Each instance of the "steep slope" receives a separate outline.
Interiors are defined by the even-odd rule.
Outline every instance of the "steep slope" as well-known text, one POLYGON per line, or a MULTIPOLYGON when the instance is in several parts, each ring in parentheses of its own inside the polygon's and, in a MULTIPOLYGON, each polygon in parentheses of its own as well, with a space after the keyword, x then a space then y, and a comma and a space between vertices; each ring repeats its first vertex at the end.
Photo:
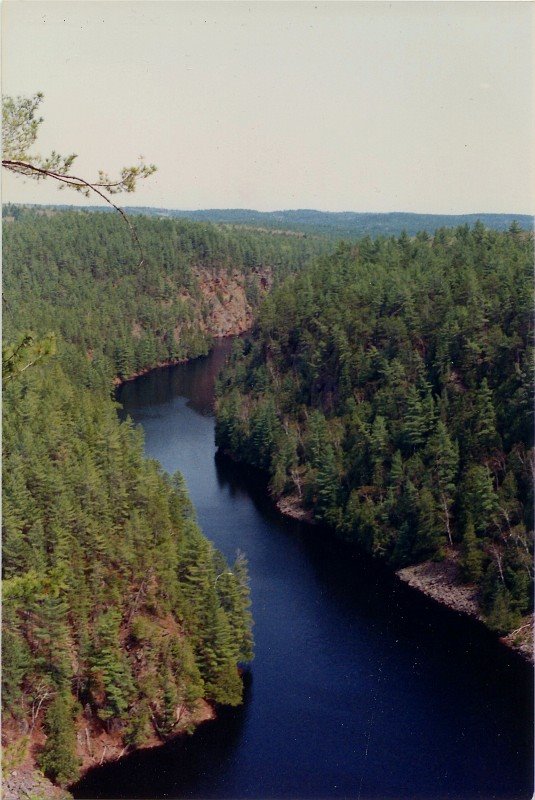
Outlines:
POLYGON ((143 459, 141 435, 128 423, 119 424, 112 402, 99 393, 81 389, 66 376, 58 363, 50 362, 10 383, 4 392, 3 675, 4 733, 8 747, 28 748, 48 775, 62 784, 77 775, 80 758, 86 763, 127 748, 161 740, 186 727, 203 712, 203 699, 235 705, 241 701, 241 683, 236 665, 252 656, 246 568, 242 559, 230 570, 198 530, 180 475, 168 478, 155 463, 143 459))
POLYGON ((4 310, 5 334, 29 329, 41 335, 52 329, 66 344, 76 362, 82 352, 88 362, 82 379, 90 385, 102 385, 109 375, 127 377, 150 367, 206 353, 212 336, 240 332, 250 324, 252 312, 269 286, 304 266, 310 258, 330 247, 325 242, 249 232, 235 232, 193 222, 138 217, 135 222, 144 253, 143 263, 125 225, 117 215, 69 212, 47 214, 22 208, 19 215, 4 225, 3 241, 4 263, 4 292, 7 304, 4 310))
MULTIPOLYGON (((253 335, 220 386, 217 433, 219 446, 240 459, 270 472, 272 490, 288 513, 307 515, 336 529, 338 533, 398 568, 433 560, 443 561, 442 597, 452 597, 450 574, 465 582, 487 624, 501 633, 530 627, 521 617, 532 610, 532 537, 531 312, 532 236, 512 226, 508 233, 495 233, 477 225, 414 238, 364 240, 352 247, 347 245, 278 286, 262 306, 253 335)), ((423 591, 437 590, 435 569, 426 576, 421 570, 411 578, 423 591)))
POLYGON ((138 266, 137 254, 120 220, 104 215, 60 214, 49 216, 25 212, 4 226, 5 339, 16 347, 27 328, 41 336, 50 330, 58 335, 58 356, 9 378, 4 392, 3 731, 10 790, 19 791, 37 763, 56 783, 65 784, 83 767, 120 755, 125 749, 159 742, 211 715, 213 703, 240 704, 242 685, 237 665, 253 657, 246 562, 241 555, 230 569, 199 531, 180 476, 167 477, 154 462, 143 459, 141 435, 127 422, 120 424, 110 394, 113 377, 126 378, 140 369, 206 352, 212 336, 242 331, 251 321, 252 309, 269 287, 286 273, 301 267, 311 254, 310 247, 271 236, 225 234, 210 226, 139 219, 137 228, 145 250, 145 264, 138 266))

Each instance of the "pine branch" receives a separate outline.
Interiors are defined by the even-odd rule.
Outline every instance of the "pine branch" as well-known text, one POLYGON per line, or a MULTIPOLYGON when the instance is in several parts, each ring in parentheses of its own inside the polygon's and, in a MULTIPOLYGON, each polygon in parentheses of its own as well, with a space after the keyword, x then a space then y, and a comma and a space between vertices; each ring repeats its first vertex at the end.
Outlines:
POLYGON ((142 247, 136 231, 123 209, 118 206, 105 195, 101 188, 113 188, 122 185, 124 181, 109 184, 95 183, 94 184, 80 177, 67 174, 58 173, 48 169, 37 166, 28 162, 8 159, 2 159, 2 165, 3 167, 17 174, 32 174, 44 177, 48 177, 72 187, 77 190, 82 190, 93 191, 118 212, 128 227, 131 235, 140 253, 141 258, 138 266, 144 266, 144 255, 142 247))

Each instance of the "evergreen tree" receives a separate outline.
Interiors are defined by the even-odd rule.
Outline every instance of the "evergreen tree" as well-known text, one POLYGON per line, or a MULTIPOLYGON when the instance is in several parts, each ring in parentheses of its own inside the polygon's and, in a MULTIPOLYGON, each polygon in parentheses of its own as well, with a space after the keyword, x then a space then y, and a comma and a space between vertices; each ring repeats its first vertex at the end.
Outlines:
POLYGON ((443 537, 442 528, 438 514, 435 500, 431 491, 425 488, 419 493, 418 512, 418 536, 412 551, 412 556, 418 559, 430 558, 439 559, 443 557, 443 537))
POLYGON ((496 427, 496 416, 493 403, 492 393, 488 385, 488 380, 484 378, 475 397, 475 431, 477 442, 477 448, 476 452, 484 452, 494 447, 498 447, 500 443, 496 427))
POLYGON ((497 498, 493 488, 492 479, 488 468, 480 465, 474 465, 469 468, 466 474, 462 493, 463 503, 466 513, 471 515, 476 533, 481 536, 488 531, 495 511, 497 498))
POLYGON ((105 704, 99 710, 100 719, 107 720, 113 717, 122 718, 126 716, 134 691, 131 669, 119 646, 120 639, 119 635, 120 617, 115 609, 109 609, 100 616, 96 628, 96 639, 91 664, 92 681, 97 686, 102 685, 106 698, 105 704))
POLYGON ((453 544, 450 516, 450 511, 456 487, 455 483, 459 461, 459 453, 457 444, 452 442, 444 422, 438 421, 436 428, 436 433, 429 441, 427 451, 432 467, 432 473, 435 479, 434 486, 438 502, 442 510, 443 518, 450 545, 453 544))
POLYGON ((317 498, 315 508, 316 515, 320 520, 327 519, 330 511, 336 507, 339 490, 339 478, 337 473, 335 456, 333 447, 329 444, 324 449, 322 462, 317 471, 316 481, 317 489, 317 498))
POLYGON ((464 580, 468 582, 476 582, 481 578, 483 555, 479 547, 473 523, 470 517, 468 517, 463 534, 461 556, 461 569, 464 580))
POLYGON ((79 764, 76 754, 76 740, 74 720, 74 710, 72 697, 66 691, 57 694, 46 712, 45 721, 45 730, 47 737, 40 761, 41 768, 45 774, 60 785, 66 785, 77 777, 79 764))
POLYGON ((415 386, 410 386, 407 395, 407 408, 404 421, 404 428, 406 440, 413 448, 421 446, 424 441, 426 426, 420 393, 415 386))

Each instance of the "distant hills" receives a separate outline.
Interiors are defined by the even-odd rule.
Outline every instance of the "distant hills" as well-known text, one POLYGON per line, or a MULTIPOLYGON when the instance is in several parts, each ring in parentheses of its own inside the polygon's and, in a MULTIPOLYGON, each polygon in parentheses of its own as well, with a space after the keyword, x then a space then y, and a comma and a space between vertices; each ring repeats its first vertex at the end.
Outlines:
MULTIPOLYGON (((306 209, 265 212, 243 209, 180 210, 146 207, 126 207, 127 213, 161 217, 182 218, 196 221, 261 228, 272 230, 289 230, 307 235, 318 235, 341 239, 354 239, 367 235, 374 236, 379 235, 396 236, 405 231, 411 236, 421 231, 432 233, 441 227, 454 227, 466 224, 471 226, 478 220, 491 229, 506 231, 515 220, 522 229, 533 229, 534 217, 530 215, 482 213, 455 215, 424 214, 399 212, 385 213, 328 212, 306 209)), ((88 211, 111 211, 101 206, 76 207, 61 205, 47 208, 76 210, 82 208, 88 211)))
POLYGON ((326 212, 306 209, 266 212, 238 209, 210 209, 197 211, 178 211, 168 212, 175 216, 185 217, 192 220, 241 225, 288 229, 306 233, 313 233, 341 238, 357 238, 367 235, 398 235, 404 230, 410 235, 414 235, 420 231, 424 230, 430 233, 441 227, 453 227, 464 224, 473 225, 479 218, 486 227, 498 230, 506 230, 515 219, 522 228, 529 229, 533 227, 534 219, 528 215, 501 214, 439 215, 404 213, 397 212, 389 213, 326 212))

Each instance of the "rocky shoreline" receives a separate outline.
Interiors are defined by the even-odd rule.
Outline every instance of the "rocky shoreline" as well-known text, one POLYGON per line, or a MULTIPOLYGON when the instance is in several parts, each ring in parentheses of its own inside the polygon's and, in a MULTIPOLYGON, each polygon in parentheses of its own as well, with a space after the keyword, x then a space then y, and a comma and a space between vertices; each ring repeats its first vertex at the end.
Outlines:
MULTIPOLYGON (((68 790, 53 783, 36 767, 37 752, 41 748, 45 738, 40 726, 38 725, 28 742, 23 760, 11 768, 6 769, 5 764, 2 779, 2 799, 7 800, 72 800, 72 795, 68 790)), ((86 725, 87 721, 80 719, 77 726, 77 753, 80 763, 80 771, 79 780, 92 768, 117 760, 135 750, 146 750, 161 746, 166 743, 155 734, 140 746, 127 748, 123 746, 120 735, 107 733, 101 724, 86 725)), ((181 727, 171 738, 187 735, 188 729, 194 726, 196 728, 205 722, 216 718, 215 707, 203 699, 194 713, 185 717, 181 727)))
MULTIPOLYGON (((438 562, 428 561, 396 571, 398 578, 412 588, 424 594, 440 604, 485 624, 478 600, 478 589, 472 584, 463 584, 460 579, 457 552, 450 550, 443 561, 438 562)), ((501 643, 514 651, 531 664, 535 662, 533 641, 534 625, 534 614, 523 617, 521 626, 507 635, 499 638, 501 643)))
MULTIPOLYGON (((442 605, 472 618, 486 626, 485 620, 481 612, 477 587, 472 584, 464 584, 461 579, 457 553, 453 548, 449 548, 444 559, 440 561, 428 561, 395 571, 396 576, 413 590, 418 591, 442 605)), ((523 618, 519 627, 506 636, 498 637, 498 641, 518 654, 530 664, 535 664, 534 639, 535 615, 531 614, 523 618)), ((303 508, 300 498, 296 495, 278 497, 271 496, 275 506, 283 516, 312 525, 316 524, 311 511, 303 508)))

